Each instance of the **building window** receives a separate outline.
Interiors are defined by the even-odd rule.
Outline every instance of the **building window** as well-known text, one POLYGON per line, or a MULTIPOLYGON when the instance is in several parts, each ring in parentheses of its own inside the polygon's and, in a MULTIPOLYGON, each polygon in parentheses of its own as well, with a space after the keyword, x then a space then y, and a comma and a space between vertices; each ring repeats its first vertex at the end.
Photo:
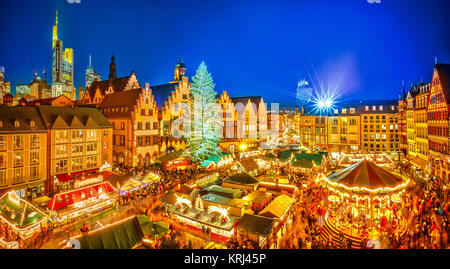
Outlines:
POLYGON ((97 156, 89 156, 86 158, 87 162, 87 167, 88 169, 97 167, 97 156))
POLYGON ((83 140, 83 131, 81 130, 75 130, 77 131, 72 131, 72 142, 82 142, 83 140))
POLYGON ((124 130, 125 130, 125 125, 122 121, 121 123, 121 129, 124 130))
POLYGON ((39 176, 39 166, 31 166, 30 169, 30 179, 37 179, 39 176))
POLYGON ((18 135, 14 136, 14 147, 15 151, 17 149, 23 149, 23 136, 21 135, 18 135))
POLYGON ((144 116, 145 114, 145 109, 141 109, 141 115, 144 116))
POLYGON ((153 110, 151 108, 149 111, 149 116, 153 116, 153 110))
POLYGON ((56 145, 55 148, 55 157, 58 158, 62 158, 67 157, 68 153, 68 148, 67 144, 65 145, 56 145))
POLYGON ((7 184, 6 177, 6 170, 0 170, 0 186, 6 185, 7 184))
POLYGON ((7 147, 6 136, 0 136, 0 150, 7 150, 7 147))
POLYGON ((16 120, 14 121, 14 125, 16 128, 20 127, 20 124, 18 120, 16 120))
POLYGON ((86 133, 86 141, 97 141, 97 130, 87 130, 86 133))
POLYGON ((156 129, 154 130, 158 129, 158 124, 159 123, 155 122, 153 124, 153 129, 156 129))
POLYGON ((35 134, 34 134, 30 136, 30 147, 33 148, 38 148, 40 143, 39 139, 39 135, 35 134))
POLYGON ((104 130, 103 134, 105 138, 106 137, 108 136, 108 130, 104 130))
POLYGON ((7 166, 7 158, 6 160, 7 156, 6 153, 2 152, 4 153, 0 153, 0 169, 8 167, 7 166))
POLYGON ((83 153, 83 144, 72 144, 72 156, 81 156, 83 153))
POLYGON ((137 128, 138 130, 142 130, 142 123, 140 122, 137 123, 137 128))
POLYGON ((103 149, 107 149, 108 148, 108 144, 109 143, 105 142, 103 144, 103 149))
POLYGON ((62 143, 68 143, 68 132, 67 130, 63 130, 61 131, 56 131, 56 134, 55 141, 57 144, 62 143))
POLYGON ((14 168, 13 180, 13 184, 20 183, 24 181, 23 174, 23 168, 16 168, 15 170, 14 168))
POLYGON ((20 152, 14 152, 14 158, 13 163, 14 167, 21 166, 25 165, 24 164, 24 153, 19 151, 20 152))
POLYGON ((31 151, 30 154, 30 163, 33 164, 38 164, 39 162, 39 155, 40 151, 38 150, 34 150, 36 151, 31 151))
POLYGON ((97 152, 97 143, 90 143, 86 145, 86 154, 96 154, 97 152))
POLYGON ((73 158, 72 161, 72 171, 78 171, 83 169, 83 158, 73 158))
POLYGON ((56 173, 66 173, 68 170, 68 160, 66 159, 62 160, 57 160, 56 163, 56 173))

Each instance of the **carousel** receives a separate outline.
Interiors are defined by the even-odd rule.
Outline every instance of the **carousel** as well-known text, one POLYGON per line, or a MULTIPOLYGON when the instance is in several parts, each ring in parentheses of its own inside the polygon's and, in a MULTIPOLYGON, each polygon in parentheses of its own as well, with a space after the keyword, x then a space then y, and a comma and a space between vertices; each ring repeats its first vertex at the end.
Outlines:
POLYGON ((364 159, 359 162, 340 170, 331 172, 326 175, 322 174, 317 179, 327 191, 328 197, 326 205, 323 206, 329 209, 325 214, 324 227, 328 235, 334 236, 339 238, 344 237, 351 240, 354 244, 358 245, 362 242, 372 239, 379 240, 381 235, 387 233, 397 234, 401 236, 406 232, 406 220, 401 215, 401 210, 402 194, 410 180, 394 172, 390 172, 367 160, 364 159))

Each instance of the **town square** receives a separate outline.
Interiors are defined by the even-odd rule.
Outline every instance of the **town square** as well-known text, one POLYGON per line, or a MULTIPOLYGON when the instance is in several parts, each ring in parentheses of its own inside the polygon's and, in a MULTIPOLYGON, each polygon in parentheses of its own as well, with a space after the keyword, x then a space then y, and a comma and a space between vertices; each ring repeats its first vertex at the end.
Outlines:
MULTIPOLYGON (((311 1, 252 3, 228 1, 177 1, 176 6, 167 1, 74 1, 58 0, 38 1, 19 0, 1 3, 0 88, 0 249, 79 249, 154 250, 159 249, 300 250, 449 249, 450 125, 450 21, 446 17, 447 1, 418 1, 408 6, 400 2, 356 0, 346 1, 311 1), (13 17, 23 11, 20 22, 13 17)), ((264 263, 266 254, 239 253, 226 259, 237 264, 264 263)), ((221 264, 221 257, 198 255, 193 252, 185 257, 185 263, 221 264)))

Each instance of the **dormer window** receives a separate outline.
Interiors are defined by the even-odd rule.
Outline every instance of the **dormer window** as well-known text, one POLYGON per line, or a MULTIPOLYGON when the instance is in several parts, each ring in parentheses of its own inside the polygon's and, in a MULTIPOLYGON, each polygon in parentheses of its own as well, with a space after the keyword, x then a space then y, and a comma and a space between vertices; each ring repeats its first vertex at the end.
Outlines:
POLYGON ((376 106, 372 106, 372 110, 375 111, 376 111, 376 106))
POLYGON ((347 113, 347 109, 345 108, 343 108, 342 111, 343 114, 346 114, 347 113))
POLYGON ((379 107, 380 112, 381 111, 383 111, 383 106, 381 104, 379 107))
POLYGON ((35 127, 35 121, 31 120, 30 123, 30 127, 35 127))
POLYGON ((16 120, 14 121, 14 125, 16 128, 20 127, 20 124, 18 120, 16 120))
POLYGON ((350 108, 350 114, 354 114, 355 112, 355 108, 350 108))
POLYGON ((369 111, 369 106, 365 106, 365 111, 369 111))
POLYGON ((4 127, 3 126, 3 121, 0 121, 0 128, 4 127))

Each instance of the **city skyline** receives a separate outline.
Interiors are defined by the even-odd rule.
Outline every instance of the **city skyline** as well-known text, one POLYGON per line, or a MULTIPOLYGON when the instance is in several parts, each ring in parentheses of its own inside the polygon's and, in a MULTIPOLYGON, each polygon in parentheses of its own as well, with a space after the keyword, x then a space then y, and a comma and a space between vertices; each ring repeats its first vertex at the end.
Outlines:
POLYGON ((171 71, 179 57, 183 58, 187 68, 187 76, 192 77, 197 66, 203 59, 207 63, 216 82, 216 92, 228 91, 232 96, 259 95, 264 96, 267 102, 278 102, 285 106, 293 106, 297 82, 302 79, 335 87, 343 99, 350 98, 358 100, 396 99, 401 92, 403 80, 408 91, 411 83, 430 80, 435 58, 444 63, 450 61, 449 38, 443 34, 450 23, 437 15, 449 6, 445 1, 432 1, 432 5, 408 1, 384 2, 376 4, 356 0, 322 5, 307 3, 285 3, 263 2, 254 7, 248 2, 204 3, 200 2, 180 3, 170 10, 164 2, 147 3, 136 0, 132 6, 119 1, 109 6, 103 1, 84 1, 80 4, 70 4, 66 1, 49 1, 45 6, 25 0, 6 3, 1 21, 5 25, 18 8, 27 19, 0 30, 12 42, 3 42, 0 46, 0 64, 6 68, 6 81, 11 81, 11 91, 15 92, 16 84, 28 83, 33 79, 32 68, 36 68, 40 74, 45 67, 47 71, 47 80, 51 83, 51 30, 54 23, 56 9, 59 13, 60 37, 64 42, 64 47, 74 48, 74 80, 76 88, 84 86, 85 72, 91 54, 93 68, 103 77, 107 77, 111 54, 116 57, 118 76, 127 76, 134 70, 141 84, 158 85, 171 77, 171 71), (309 25, 313 13, 329 16, 325 23, 318 21, 309 25), (20 55, 12 53, 18 47, 12 44, 21 44, 22 51, 20 55), (388 46, 393 42, 399 42, 406 46, 388 46), (107 10, 101 14, 97 14, 96 10, 103 7, 107 10), (99 19, 92 21, 82 18, 90 18, 95 15, 99 19), (122 17, 120 23, 112 20, 118 16, 122 17), (299 16, 297 11, 309 11, 299 16), (431 40, 423 45, 419 40, 431 40), (336 25, 329 25, 330 20, 336 21, 336 25), (206 20, 214 26, 205 25, 206 20), (341 20, 346 15, 351 19, 341 20), (133 37, 129 43, 126 37, 133 37), (356 16, 352 10, 359 11, 356 16), (334 46, 327 46, 332 41, 334 46))

